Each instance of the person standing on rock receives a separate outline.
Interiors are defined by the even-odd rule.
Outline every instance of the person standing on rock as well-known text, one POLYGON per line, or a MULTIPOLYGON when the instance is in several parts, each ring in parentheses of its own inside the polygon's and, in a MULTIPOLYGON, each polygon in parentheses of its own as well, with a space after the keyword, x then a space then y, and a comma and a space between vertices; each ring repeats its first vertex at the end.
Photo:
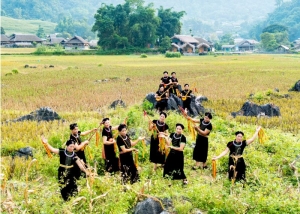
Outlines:
POLYGON ((104 149, 104 151, 102 151, 104 155, 105 163, 105 168, 107 172, 112 173, 119 171, 119 158, 116 157, 116 153, 115 149, 116 143, 115 138, 114 140, 112 131, 118 129, 118 126, 113 127, 110 125, 110 121, 109 118, 105 118, 102 120, 102 124, 104 125, 102 132, 103 143, 104 145, 102 149, 104 149))
MULTIPOLYGON (((85 151, 84 153, 85 148, 89 143, 89 141, 87 140, 82 142, 81 137, 82 136, 84 136, 94 131, 97 131, 97 128, 92 129, 84 132, 79 131, 79 129, 77 123, 72 123, 74 124, 70 124, 70 128, 71 132, 70 139, 71 140, 75 142, 75 151, 79 159, 80 158, 86 165, 87 161, 86 163, 85 151)), ((81 172, 79 168, 75 164, 75 170, 77 171, 76 178, 79 179, 81 175, 81 172)))
POLYGON ((167 157, 164 167, 163 177, 169 177, 174 180, 183 180, 183 184, 187 184, 188 183, 184 172, 184 156, 183 151, 186 144, 186 137, 182 134, 184 127, 182 124, 178 123, 176 125, 176 132, 170 134, 170 138, 169 140, 166 136, 166 141, 169 148, 171 149, 167 157))
POLYGON ((75 166, 76 166, 81 170, 87 174, 85 175, 89 175, 89 173, 74 151, 75 147, 74 141, 69 139, 66 143, 66 147, 65 149, 61 148, 60 149, 54 148, 49 144, 47 139, 43 138, 43 143, 47 146, 50 151, 54 153, 59 155, 60 159, 60 165, 58 169, 58 179, 62 198, 66 201, 70 200, 70 197, 77 195, 78 191, 75 176, 76 178, 76 171, 75 166))
POLYGON ((193 119, 190 117, 187 118, 191 120, 195 123, 200 123, 200 125, 195 125, 194 127, 197 132, 196 144, 193 153, 193 160, 195 160, 195 166, 193 167, 194 171, 200 167, 200 163, 202 163, 202 167, 203 169, 207 169, 208 168, 206 163, 208 154, 208 138, 210 133, 212 129, 212 126, 211 121, 212 117, 211 113, 207 112, 206 111, 204 118, 200 119, 200 121, 195 119, 193 119))
POLYGON ((181 97, 183 104, 183 108, 185 111, 190 113, 191 115, 193 112, 191 108, 191 100, 192 90, 189 89, 189 84, 185 84, 184 86, 184 90, 181 91, 181 97))
POLYGON ((127 126, 124 124, 120 124, 118 127, 119 134, 117 138, 117 144, 119 149, 121 168, 123 184, 127 183, 128 180, 130 180, 131 184, 136 183, 139 179, 139 174, 136 166, 133 160, 133 152, 138 152, 138 150, 134 148, 131 148, 134 146, 140 141, 144 139, 144 137, 139 137, 136 141, 132 141, 127 133, 127 126))
POLYGON ((161 82, 159 86, 159 88, 162 86, 164 86, 164 89, 165 91, 169 89, 170 85, 172 82, 170 77, 169 76, 167 71, 164 71, 163 73, 163 77, 161 78, 161 82))
POLYGON ((150 148, 150 160, 154 165, 154 170, 155 172, 157 168, 157 164, 159 164, 163 165, 165 162, 165 153, 166 149, 164 144, 165 142, 165 136, 168 136, 168 131, 169 127, 165 122, 167 115, 165 112, 161 112, 160 115, 160 119, 158 120, 149 121, 149 131, 151 131, 154 133, 151 135, 150 148))
POLYGON ((180 92, 178 92, 178 80, 176 76, 176 72, 172 72, 171 75, 170 79, 172 83, 172 85, 171 85, 169 90, 170 92, 171 93, 177 96, 178 94, 179 96, 180 92))
POLYGON ((258 133, 261 128, 262 127, 258 126, 255 133, 254 134, 251 138, 247 140, 243 140, 244 134, 242 131, 237 131, 235 134, 235 140, 228 142, 227 145, 226 149, 219 155, 212 158, 212 160, 216 160, 224 156, 229 152, 228 173, 228 178, 234 182, 234 181, 245 180, 246 178, 246 167, 245 162, 243 158, 243 152, 246 146, 250 145, 255 139, 258 135, 258 133))
POLYGON ((169 96, 168 91, 165 91, 163 86, 162 85, 156 93, 155 95, 156 103, 157 101, 155 108, 156 106, 156 109, 160 112, 166 110, 168 105, 168 100, 169 96))

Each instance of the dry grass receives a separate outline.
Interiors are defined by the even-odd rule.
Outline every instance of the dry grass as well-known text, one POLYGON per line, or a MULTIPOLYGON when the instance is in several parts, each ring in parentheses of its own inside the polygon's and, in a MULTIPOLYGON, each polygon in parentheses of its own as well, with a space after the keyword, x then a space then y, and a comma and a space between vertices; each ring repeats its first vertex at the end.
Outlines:
MULTIPOLYGON (((276 88, 282 93, 286 93, 300 77, 299 71, 300 61, 299 55, 258 55, 236 56, 219 56, 183 57, 179 59, 171 59, 160 56, 150 56, 146 60, 134 55, 128 56, 2 56, 2 69, 1 73, 2 79, 2 110, 16 110, 28 113, 42 106, 49 106, 58 112, 91 111, 100 111, 102 106, 107 106, 113 101, 120 98, 129 105, 141 102, 147 93, 156 91, 163 71, 176 71, 180 84, 188 83, 198 89, 199 94, 207 96, 210 101, 205 107, 210 108, 223 117, 227 117, 231 112, 239 110, 249 94, 276 88), (8 76, 4 75, 14 69, 18 69, 19 73, 8 76), (25 64, 38 68, 24 68, 25 64), (107 78, 107 82, 96 82, 107 78), (125 79, 130 77, 130 81, 126 83, 125 79), (49 65, 54 65, 54 68, 49 68, 49 65)), ((292 99, 280 99, 267 101, 263 103, 272 102, 280 107, 283 118, 274 119, 264 123, 262 118, 262 123, 268 127, 278 127, 292 131, 299 130, 300 118, 299 109, 300 97, 298 92, 290 93, 292 99), (285 128, 292 125, 293 129, 285 128)), ((12 119, 13 115, 4 115, 4 119, 12 119)), ((248 118, 237 118, 242 122, 248 122, 248 118)), ((252 122, 257 123, 255 117, 252 122)))

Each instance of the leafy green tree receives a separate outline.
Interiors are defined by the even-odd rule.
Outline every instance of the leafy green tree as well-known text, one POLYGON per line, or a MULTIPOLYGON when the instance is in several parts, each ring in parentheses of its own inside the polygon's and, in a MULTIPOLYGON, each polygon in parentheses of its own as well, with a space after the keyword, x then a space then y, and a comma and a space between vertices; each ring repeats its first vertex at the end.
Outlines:
POLYGON ((111 5, 102 4, 100 8, 97 11, 97 12, 94 17, 95 17, 95 22, 92 28, 92 32, 97 32, 97 37, 99 38, 98 45, 102 47, 104 50, 113 48, 115 47, 113 42, 115 33, 114 24, 114 14, 115 6, 111 5))
POLYGON ((263 33, 267 32, 272 33, 283 32, 288 31, 288 28, 285 26, 277 24, 272 24, 274 25, 271 25, 263 29, 262 32, 263 33))
POLYGON ((181 31, 181 23, 180 21, 181 19, 186 13, 183 11, 178 12, 172 11, 172 8, 167 9, 163 9, 162 5, 158 10, 158 16, 160 19, 160 23, 157 29, 157 34, 159 38, 159 40, 161 40, 167 36, 167 37, 171 37, 175 34, 179 34, 181 31))
POLYGON ((45 38, 46 37, 43 27, 42 28, 40 24, 36 34, 39 38, 45 38))
POLYGON ((70 17, 62 16, 64 17, 60 17, 60 18, 57 25, 55 29, 56 32, 61 33, 66 32, 72 35, 74 35, 75 31, 74 28, 74 23, 72 18, 70 17))
POLYGON ((264 32, 266 33, 261 34, 261 39, 262 47, 267 51, 273 51, 279 46, 277 42, 276 43, 275 35, 272 33, 264 32))
POLYGON ((134 11, 130 14, 129 21, 129 28, 130 28, 128 40, 133 46, 138 47, 144 48, 145 47, 149 44, 154 43, 157 37, 156 34, 156 30, 160 22, 159 18, 155 15, 155 10, 153 7, 153 3, 148 5, 144 7, 142 6, 138 6, 135 11, 134 11))
POLYGON ((5 31, 3 27, 1 25, 1 34, 5 34, 5 31))
POLYGON ((162 39, 160 43, 160 47, 159 48, 161 52, 164 52, 170 49, 171 47, 171 41, 170 37, 166 36, 163 38, 162 39))

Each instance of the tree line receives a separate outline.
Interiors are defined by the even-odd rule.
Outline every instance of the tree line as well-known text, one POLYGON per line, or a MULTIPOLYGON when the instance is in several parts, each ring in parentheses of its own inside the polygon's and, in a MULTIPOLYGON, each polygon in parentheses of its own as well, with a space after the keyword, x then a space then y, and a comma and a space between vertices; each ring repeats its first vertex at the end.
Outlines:
POLYGON ((170 46, 170 38, 175 34, 179 34, 181 30, 181 18, 185 15, 184 11, 177 12, 170 9, 158 8, 157 14, 153 4, 144 5, 144 2, 140 0, 125 0, 124 4, 119 4, 115 6, 111 4, 110 5, 102 4, 95 15, 95 22, 92 28, 92 31, 97 33, 99 39, 98 44, 100 46, 105 50, 114 49, 122 49, 132 47, 137 47, 142 48, 149 47, 149 45, 156 45, 166 49, 170 46))

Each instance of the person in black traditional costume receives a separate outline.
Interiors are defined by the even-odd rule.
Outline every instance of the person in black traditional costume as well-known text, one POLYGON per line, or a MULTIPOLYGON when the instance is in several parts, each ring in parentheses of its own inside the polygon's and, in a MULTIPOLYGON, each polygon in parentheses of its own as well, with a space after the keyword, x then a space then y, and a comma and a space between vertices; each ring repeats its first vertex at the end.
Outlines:
POLYGON ((237 131, 235 134, 235 140, 228 142, 226 148, 221 154, 217 156, 212 158, 212 160, 216 160, 224 156, 229 152, 228 173, 228 178, 233 181, 246 180, 246 176, 245 171, 246 173, 246 167, 245 162, 243 158, 243 152, 246 146, 250 145, 255 139, 258 135, 258 133, 261 128, 260 126, 256 128, 256 132, 254 134, 251 138, 247 140, 243 140, 244 134, 242 131, 237 131))
POLYGON ((176 72, 172 72, 171 75, 170 79, 172 83, 170 86, 170 90, 169 88, 170 93, 171 93, 177 96, 177 94, 178 96, 180 92, 178 92, 178 84, 179 86, 178 80, 176 76, 176 72))
POLYGON ((168 105, 168 98, 169 96, 168 91, 165 91, 163 86, 162 85, 156 93, 155 96, 157 102, 155 108, 156 106, 156 109, 160 112, 166 110, 168 105))
MULTIPOLYGON (((97 131, 97 128, 92 129, 84 132, 79 131, 77 123, 72 123, 74 124, 70 124, 70 128, 71 132, 70 136, 70 140, 73 140, 75 143, 75 151, 77 155, 84 163, 84 164, 88 163, 86 161, 85 153, 84 151, 89 142, 88 140, 82 142, 81 137, 82 136, 84 136, 94 131, 97 131)), ((78 179, 79 179, 81 175, 81 172, 77 165, 74 166, 76 172, 77 170, 76 177, 78 179)))
POLYGON ((162 166, 165 162, 165 149, 164 145, 162 145, 165 141, 165 136, 169 136, 168 131, 169 127, 165 122, 167 115, 165 112, 161 112, 160 115, 160 119, 158 120, 149 121, 149 131, 153 131, 153 134, 151 135, 150 150, 150 160, 154 165, 154 172, 157 168, 157 164, 162 164, 162 166))
POLYGON ((170 177, 174 180, 183 180, 183 184, 187 184, 187 181, 186 176, 184 172, 184 156, 183 151, 186 144, 186 137, 182 134, 184 127, 182 124, 178 123, 176 125, 176 131, 175 133, 171 133, 170 136, 171 141, 167 138, 166 137, 166 141, 170 150, 165 163, 164 168, 163 176, 166 177, 170 177))
POLYGON ((193 153, 193 160, 195 160, 195 165, 192 169, 197 169, 200 167, 200 163, 202 163, 202 168, 204 169, 208 168, 206 163, 208 154, 208 137, 212 129, 212 126, 211 121, 212 117, 211 113, 207 112, 206 111, 204 118, 200 119, 200 121, 189 117, 194 123, 200 123, 200 125, 195 125, 195 127, 194 127, 197 132, 196 144, 193 153))
POLYGON ((138 149, 132 148, 134 146, 140 141, 144 139, 144 137, 139 137, 136 141, 132 141, 127 133, 127 126, 124 124, 120 124, 118 128, 119 134, 117 138, 117 143, 119 150, 119 155, 120 159, 122 176, 123 184, 127 183, 128 180, 130 180, 131 184, 136 183, 139 179, 139 174, 133 159, 133 151, 138 153, 138 149))
POLYGON ((118 129, 118 126, 111 127, 109 118, 104 118, 102 121, 102 122, 104 126, 102 131, 102 135, 104 147, 103 145, 104 152, 105 166, 107 172, 113 173, 119 171, 119 158, 117 158, 115 148, 116 142, 114 138, 113 139, 113 135, 112 131, 118 129))
POLYGON ((192 90, 189 89, 189 84, 185 84, 184 86, 184 90, 181 91, 181 97, 183 104, 183 109, 187 112, 188 112, 192 113, 191 106, 191 100, 192 90))
POLYGON ((170 77, 169 76, 167 71, 164 71, 163 73, 163 77, 161 78, 161 82, 159 86, 159 88, 162 86, 164 86, 164 89, 165 91, 169 89, 170 85, 172 82, 170 77))
POLYGON ((61 194, 63 199, 66 201, 70 200, 70 197, 77 195, 78 191, 76 181, 75 175, 76 171, 74 166, 78 166, 82 171, 89 175, 89 173, 84 166, 84 164, 79 158, 74 151, 75 147, 74 141, 69 139, 66 143, 66 147, 65 149, 59 148, 60 149, 54 148, 48 143, 47 139, 43 139, 43 141, 49 149, 52 152, 59 155, 60 159, 60 165, 58 169, 58 182, 59 180, 61 194))

